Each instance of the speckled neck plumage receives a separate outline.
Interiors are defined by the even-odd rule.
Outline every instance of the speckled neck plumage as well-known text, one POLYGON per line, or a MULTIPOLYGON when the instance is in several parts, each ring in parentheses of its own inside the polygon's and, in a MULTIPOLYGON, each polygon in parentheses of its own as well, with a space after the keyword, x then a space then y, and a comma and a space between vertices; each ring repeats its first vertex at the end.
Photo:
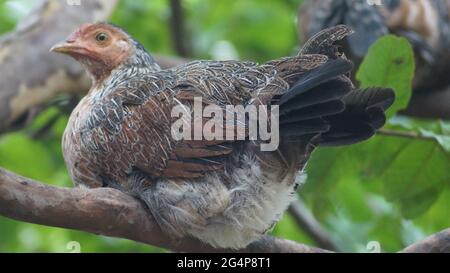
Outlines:
POLYGON ((146 50, 143 45, 134 39, 130 38, 134 45, 134 54, 132 54, 121 64, 116 68, 112 70, 110 74, 93 83, 90 94, 94 100, 98 100, 108 95, 122 82, 136 77, 150 75, 161 70, 160 66, 155 61, 153 57, 146 50))

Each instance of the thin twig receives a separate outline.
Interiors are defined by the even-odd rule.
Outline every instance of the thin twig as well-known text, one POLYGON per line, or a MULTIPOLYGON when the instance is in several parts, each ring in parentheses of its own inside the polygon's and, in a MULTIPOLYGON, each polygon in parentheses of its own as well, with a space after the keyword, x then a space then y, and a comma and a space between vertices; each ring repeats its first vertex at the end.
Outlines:
POLYGON ((397 137, 409 138, 413 139, 431 141, 436 141, 436 139, 435 138, 430 136, 426 136, 416 132, 406 131, 402 131, 386 129, 381 129, 378 131, 378 135, 388 136, 397 137))
POLYGON ((445 147, 434 137, 430 136, 427 136, 416 132, 406 131, 401 131, 386 129, 382 129, 377 132, 378 135, 385 136, 395 137, 406 138, 424 141, 431 141, 438 145, 438 147, 441 151, 447 155, 449 154, 445 147))

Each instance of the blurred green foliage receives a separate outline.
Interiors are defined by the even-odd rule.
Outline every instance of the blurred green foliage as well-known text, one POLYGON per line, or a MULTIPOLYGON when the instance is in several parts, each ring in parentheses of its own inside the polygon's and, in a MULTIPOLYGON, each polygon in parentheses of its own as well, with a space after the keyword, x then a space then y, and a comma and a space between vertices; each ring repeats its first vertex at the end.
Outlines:
MULTIPOLYGON (((344 148, 326 148, 317 150, 308 166, 308 181, 300 190, 301 197, 323 225, 340 250, 366 252, 366 244, 371 241, 379 241, 383 251, 396 251, 430 234, 450 226, 449 210, 450 206, 450 123, 434 120, 417 120, 396 115, 397 111, 407 106, 411 93, 410 80, 414 69, 411 48, 403 39, 389 36, 381 39, 372 47, 357 76, 363 87, 377 85, 392 87, 399 98, 392 109, 386 130, 410 136, 404 137, 380 135, 364 143, 344 148)), ((186 12, 186 30, 193 49, 192 58, 238 58, 244 60, 264 61, 292 54, 298 49, 296 30, 296 12, 301 0, 249 0, 239 1, 217 0, 182 0, 183 7, 186 12)), ((29 177, 60 186, 72 186, 64 165, 60 147, 61 136, 68 119, 57 107, 51 107, 36 120, 29 128, 0 137, 0 166, 29 177), (37 139, 32 136, 55 116, 60 116, 51 129, 37 139)), ((70 241, 80 242, 82 252, 158 252, 163 250, 120 239, 115 239, 78 232, 23 223, 0 217, 0 252, 70 252, 67 246, 70 241)), ((170 55, 176 55, 171 38, 169 23, 170 9, 168 0, 121 0, 112 17, 113 22, 123 27, 139 40, 152 52, 170 55)), ((35 1, 15 0, 0 0, 0 34, 9 30, 30 10, 35 1)), ((298 227, 290 215, 286 214, 273 231, 274 235, 313 245, 314 241, 298 227)))
MULTIPOLYGON (((277 1, 265 0, 250 0, 240 1, 218 0, 183 0, 182 4, 186 14, 185 28, 193 48, 195 58, 213 58, 215 49, 221 41, 227 42, 232 48, 237 50, 240 58, 256 61, 264 61, 293 53, 297 44, 296 29, 296 13, 300 0, 286 0, 277 1)), ((141 42, 152 52, 164 53, 172 55, 174 54, 169 25, 170 15, 169 1, 162 0, 150 1, 122 0, 112 18, 113 22, 123 27, 134 37, 141 42)))
POLYGON ((29 11, 31 6, 33 5, 33 1, 16 1, 0 0, 0 33, 6 32, 14 27, 18 19, 22 17, 29 11))

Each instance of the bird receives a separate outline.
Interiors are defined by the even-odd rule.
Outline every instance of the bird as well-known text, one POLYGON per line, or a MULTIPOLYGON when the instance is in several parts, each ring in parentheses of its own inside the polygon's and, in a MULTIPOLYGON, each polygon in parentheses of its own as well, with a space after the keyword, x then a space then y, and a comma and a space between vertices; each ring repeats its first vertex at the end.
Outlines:
POLYGON ((343 42, 345 55, 355 63, 359 64, 367 53, 370 47, 376 40, 385 35, 392 34, 406 38, 412 44, 416 58, 416 72, 414 80, 414 91, 430 92, 444 88, 450 84, 447 72, 450 68, 450 0, 380 0, 377 6, 376 1, 358 0, 306 0, 299 10, 299 30, 301 39, 305 41, 321 30, 339 24, 345 24, 354 29, 356 33, 343 42))
MULTIPOLYGON (((161 69, 144 47, 120 27, 109 23, 88 23, 81 26, 60 43, 51 48, 52 52, 69 55, 82 64, 92 79, 92 87, 71 114, 62 139, 62 150, 69 173, 76 186, 92 188, 106 187, 113 188, 134 196, 145 204, 150 214, 166 234, 174 240, 182 238, 195 238, 217 249, 240 249, 259 239, 273 228, 296 195, 296 190, 304 175, 304 169, 311 154, 317 146, 337 146, 354 144, 369 139, 386 121, 385 111, 394 103, 395 95, 392 89, 374 87, 359 91, 347 77, 353 66, 338 50, 334 43, 353 33, 349 27, 342 25, 324 30, 310 40, 297 55, 278 59, 259 64, 248 61, 194 61, 169 69, 161 69), (261 148, 262 139, 250 139, 248 126, 233 120, 228 123, 233 131, 244 127, 244 138, 206 139, 174 139, 172 129, 174 118, 171 111, 179 106, 191 114, 195 109, 195 100, 200 98, 205 106, 215 106, 225 110, 227 106, 249 105, 268 106, 278 111, 279 145, 273 150, 266 151, 261 148)), ((192 126, 203 125, 204 118, 190 120, 192 126)))

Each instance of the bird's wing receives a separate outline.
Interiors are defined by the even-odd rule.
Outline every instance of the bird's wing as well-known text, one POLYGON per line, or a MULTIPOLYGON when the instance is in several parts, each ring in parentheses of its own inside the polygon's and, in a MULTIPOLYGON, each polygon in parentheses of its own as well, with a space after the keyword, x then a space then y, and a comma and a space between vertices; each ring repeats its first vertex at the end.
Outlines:
MULTIPOLYGON (((176 121, 180 121, 180 116, 173 117, 172 112, 176 106, 191 114, 195 98, 201 98, 204 105, 214 105, 224 110, 227 105, 244 105, 251 102, 255 92, 264 90, 275 77, 276 71, 268 72, 258 68, 255 63, 227 62, 195 62, 170 70, 160 72, 119 83, 94 111, 87 122, 87 130, 81 135, 85 145, 96 151, 96 161, 108 163, 109 170, 104 170, 104 173, 131 172, 138 170, 155 177, 178 178, 195 178, 203 176, 208 172, 223 169, 226 161, 238 146, 245 142, 240 140, 191 140, 187 139, 175 140, 172 133, 172 126, 176 121)), ((236 122, 225 129, 245 134, 247 133, 245 125, 236 122)), ((191 128, 202 128, 207 120, 193 118, 190 122, 191 128)), ((287 89, 287 83, 283 85, 270 86, 274 92, 280 88, 287 89)))

